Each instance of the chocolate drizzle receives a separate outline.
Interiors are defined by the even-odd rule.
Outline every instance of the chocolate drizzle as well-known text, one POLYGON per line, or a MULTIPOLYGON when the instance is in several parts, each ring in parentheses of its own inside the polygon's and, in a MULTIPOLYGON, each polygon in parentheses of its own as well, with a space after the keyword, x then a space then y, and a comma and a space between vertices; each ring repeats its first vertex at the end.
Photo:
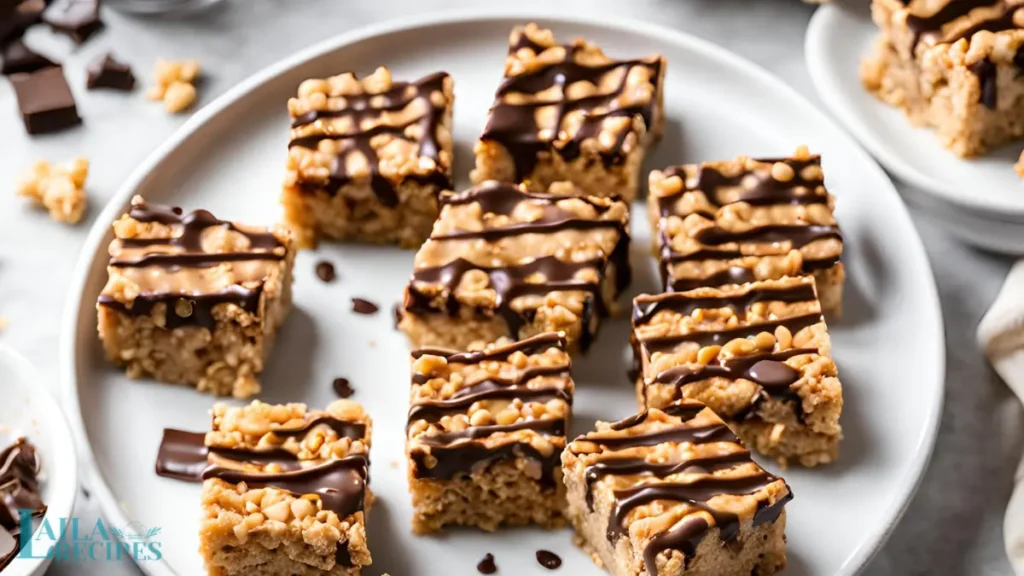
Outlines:
MULTIPOLYGON (((711 515, 723 541, 728 542, 738 537, 741 522, 738 516, 712 508, 707 502, 720 495, 753 495, 780 480, 753 464, 749 451, 743 449, 735 435, 709 435, 705 431, 716 428, 729 430, 716 418, 696 426, 686 424, 705 407, 698 402, 684 401, 679 404, 691 415, 678 424, 643 434, 620 433, 646 421, 649 414, 645 412, 616 424, 613 429, 620 434, 595 433, 580 439, 603 447, 599 457, 584 469, 587 505, 593 511, 593 484, 606 476, 635 477, 633 488, 613 490, 614 504, 610 510, 607 526, 607 537, 612 543, 626 532, 628 515, 636 508, 657 501, 683 503, 687 508, 687 514, 672 530, 652 536, 644 551, 644 559, 649 574, 657 576, 656 557, 667 549, 678 550, 688 558, 693 556, 697 546, 712 527, 702 516, 693 513, 700 509, 711 515), (720 450, 679 460, 650 462, 643 457, 620 457, 616 452, 669 443, 702 445, 711 442, 731 443, 735 449, 727 451, 720 450), (683 474, 693 477, 665 482, 657 480, 683 474)), ((755 526, 777 519, 783 507, 792 497, 787 488, 785 495, 772 504, 765 500, 760 500, 753 521, 755 526)))
POLYGON ((583 291, 591 295, 584 310, 580 348, 586 350, 592 340, 590 314, 592 310, 602 317, 609 313, 601 290, 610 267, 614 266, 616 291, 620 292, 627 287, 631 279, 628 252, 629 234, 622 222, 617 220, 585 219, 558 207, 557 202, 571 199, 588 203, 600 214, 608 210, 612 203, 583 197, 529 193, 511 184, 488 182, 461 194, 442 197, 441 204, 452 205, 478 203, 484 213, 510 215, 522 202, 542 206, 542 216, 534 221, 472 231, 459 231, 431 237, 430 242, 477 239, 493 242, 504 238, 529 234, 548 234, 566 230, 616 229, 620 238, 612 252, 604 257, 580 262, 564 261, 555 256, 544 256, 516 266, 482 266, 459 257, 441 266, 419 268, 414 271, 406 292, 404 307, 406 311, 429 314, 440 312, 455 316, 463 306, 454 294, 465 274, 471 271, 481 271, 489 277, 489 287, 496 292, 494 309, 478 309, 477 313, 483 316, 498 314, 506 321, 511 336, 516 337, 524 326, 532 321, 532 311, 517 311, 511 305, 519 297, 562 291, 583 291), (441 286, 442 299, 432 292, 424 292, 417 284, 441 286), (596 270, 598 281, 580 279, 580 273, 589 269, 596 270), (539 274, 544 281, 535 281, 539 274))
MULTIPOLYGON (((839 227, 831 225, 790 224, 759 225, 742 232, 732 232, 715 225, 699 229, 692 237, 702 245, 692 252, 681 253, 674 250, 668 237, 663 231, 659 233, 661 273, 666 291, 685 291, 700 287, 747 283, 757 279, 752 269, 738 265, 730 265, 708 276, 696 277, 672 277, 671 266, 677 263, 740 259, 744 256, 765 256, 752 249, 755 245, 788 243, 790 249, 798 249, 821 240, 833 239, 843 242, 839 227), (728 244, 734 244, 735 248, 720 248, 728 244)), ((828 204, 829 200, 822 177, 805 176, 805 168, 820 167, 820 157, 815 155, 806 158, 760 159, 755 161, 766 164, 784 163, 792 169, 793 177, 785 182, 775 179, 768 170, 751 171, 747 169, 729 177, 711 165, 700 165, 693 183, 687 183, 681 191, 658 199, 658 207, 661 218, 686 215, 678 213, 676 204, 686 193, 701 192, 713 206, 720 207, 730 203, 743 202, 752 206, 764 206, 828 204), (724 198, 723 190, 742 188, 734 197, 724 198)), ((837 257, 805 260, 803 268, 806 273, 835 266, 837 257)), ((686 184, 687 176, 682 166, 666 169, 666 177, 680 177, 686 184)), ((701 215, 712 220, 717 216, 714 212, 700 211, 701 215)))
POLYGON ((742 320, 745 316, 745 312, 754 304, 760 302, 776 302, 791 303, 816 301, 814 286, 809 283, 803 282, 792 286, 752 288, 736 295, 716 297, 700 297, 687 294, 666 294, 652 297, 638 298, 635 302, 632 323, 636 326, 649 322, 659 311, 669 310, 683 316, 689 315, 698 310, 729 308, 742 320))
MULTIPOLYGON (((166 429, 159 450, 156 466, 157 475, 185 481, 197 482, 215 478, 231 484, 245 483, 251 488, 269 487, 288 492, 297 497, 308 494, 318 494, 324 510, 334 511, 341 520, 363 510, 369 463, 368 458, 361 454, 323 461, 301 460, 294 454, 282 448, 264 449, 231 449, 205 446, 205 434, 166 429), (280 471, 266 472, 268 465, 273 465, 280 471), (252 470, 246 466, 258 466, 260 470, 252 470)), ((308 419, 302 426, 271 430, 274 435, 285 438, 306 436, 316 426, 328 426, 340 436, 355 440, 365 438, 365 424, 346 421, 322 413, 308 419)), ((349 567, 354 565, 348 549, 348 541, 337 542, 335 561, 339 565, 349 567)))
MULTIPOLYGON (((554 471, 559 467, 560 455, 557 450, 545 456, 528 443, 518 440, 491 448, 475 441, 497 434, 529 430, 545 436, 564 436, 566 432, 566 418, 538 418, 505 425, 487 425, 471 426, 459 431, 429 430, 413 437, 428 450, 411 450, 411 456, 415 463, 414 473, 417 478, 448 479, 485 468, 495 462, 526 457, 539 463, 542 471, 542 484, 546 489, 554 486, 554 471), (426 460, 429 453, 432 466, 428 467, 426 460)), ((570 365, 567 359, 563 365, 531 366, 521 369, 513 378, 489 378, 461 388, 444 399, 414 398, 408 416, 408 429, 420 421, 437 426, 444 417, 468 413, 472 406, 480 402, 520 400, 524 403, 560 400, 571 406, 573 396, 568 388, 570 365), (538 382, 537 378, 557 378, 553 383, 538 382)), ((487 351, 455 353, 439 350, 425 349, 412 352, 415 359, 427 354, 445 357, 449 364, 476 365, 484 362, 505 361, 514 353, 521 352, 528 355, 542 353, 552 347, 564 350, 565 338, 558 334, 544 334, 487 351)), ((424 385, 432 379, 429 374, 413 373, 413 384, 424 385)))
POLYGON ((820 313, 811 313, 803 315, 761 323, 753 325, 715 332, 697 332, 653 338, 644 341, 643 345, 650 353, 667 351, 684 342, 693 342, 700 346, 721 345, 738 338, 747 338, 763 332, 773 333, 778 327, 784 327, 794 334, 806 328, 824 322, 820 313))
MULTIPOLYGON (((580 157, 583 141, 597 137, 601 133, 605 119, 621 117, 640 117, 649 131, 657 115, 655 91, 660 78, 662 62, 660 58, 614 61, 597 65, 585 65, 575 60, 580 44, 564 45, 566 53, 564 60, 524 73, 506 78, 499 87, 481 140, 497 142, 512 155, 517 181, 526 180, 534 170, 541 155, 557 153, 569 162, 580 157), (649 68, 653 94, 648 103, 617 108, 616 99, 623 94, 630 72, 637 67, 649 68), (611 73, 621 74, 618 85, 609 92, 570 99, 565 94, 567 87, 578 82, 587 82, 600 87, 602 77, 611 73), (507 98, 510 94, 529 95, 534 98, 542 92, 549 92, 556 87, 559 93, 557 99, 510 103, 507 98), (569 134, 563 124, 568 114, 583 113, 576 134, 569 134), (538 111, 545 108, 553 109, 551 125, 540 126, 537 122, 538 111)), ((622 129, 612 147, 599 153, 606 167, 624 162, 622 147, 632 130, 630 126, 622 129)), ((509 46, 510 56, 524 47, 539 53, 547 48, 527 40, 509 46)))
MULTIPOLYGON (((390 89, 380 94, 353 94, 344 96, 346 103, 345 108, 333 110, 312 110, 292 119, 293 137, 288 147, 298 146, 315 150, 321 140, 337 140, 341 142, 341 151, 334 161, 327 183, 327 191, 333 195, 341 187, 357 178, 347 171, 346 162, 349 155, 356 153, 364 157, 369 168, 371 189, 381 204, 390 208, 398 205, 399 197, 394 183, 381 173, 377 151, 371 144, 375 137, 383 135, 407 140, 418 146, 418 157, 432 159, 438 167, 432 174, 409 178, 444 189, 451 189, 450 171, 440 160, 441 145, 438 140, 438 128, 446 113, 446 108, 434 106, 430 97, 432 93, 444 91, 444 85, 449 75, 440 71, 413 82, 394 82, 390 89), (384 113, 399 113, 417 101, 422 102, 427 108, 426 112, 402 125, 379 124, 368 129, 363 128, 364 124, 377 119, 384 113), (333 133, 328 125, 318 126, 319 130, 313 131, 303 128, 321 119, 349 118, 356 128, 353 132, 333 133), (419 138, 413 140, 404 132, 415 124, 419 138)), ((307 182, 301 185, 314 189, 321 189, 320 185, 307 182)))
MULTIPOLYGON (((277 261, 286 258, 287 248, 273 233, 245 230, 228 221, 219 220, 206 210, 196 210, 183 217, 181 208, 139 203, 133 203, 128 217, 142 223, 157 223, 178 228, 172 238, 117 238, 114 242, 124 249, 159 247, 156 251, 144 253, 141 257, 131 260, 112 256, 108 264, 112 268, 135 268, 156 267, 174 270, 185 268, 209 268, 227 263, 264 260, 277 261), (204 251, 202 242, 204 231, 220 226, 248 239, 249 249, 244 251, 215 253, 204 251)), ((149 316, 159 304, 165 305, 165 330, 186 326, 198 326, 213 331, 216 326, 215 307, 222 304, 233 304, 252 314, 259 314, 263 285, 261 281, 258 286, 248 288, 237 283, 211 293, 166 293, 144 292, 138 295, 130 305, 105 294, 100 295, 97 304, 131 316, 149 316), (184 300, 188 314, 181 315, 176 304, 184 300)))

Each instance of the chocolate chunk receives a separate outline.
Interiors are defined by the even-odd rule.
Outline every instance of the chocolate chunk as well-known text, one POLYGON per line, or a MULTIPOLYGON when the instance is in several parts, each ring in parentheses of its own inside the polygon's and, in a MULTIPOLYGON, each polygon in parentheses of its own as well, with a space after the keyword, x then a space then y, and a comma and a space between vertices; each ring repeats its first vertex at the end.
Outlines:
POLYGON ((478 564, 477 567, 478 572, 489 575, 497 572, 497 567, 494 561, 494 556, 488 552, 478 564))
POLYGON ((44 0, 0 0, 0 46, 12 40, 21 38, 27 29, 40 21, 41 15, 46 7, 44 0))
POLYGON ((375 314, 379 309, 379 307, 371 301, 360 298, 352 298, 353 312, 360 314, 368 315, 375 314))
POLYGON ((336 277, 335 267, 330 261, 322 260, 317 263, 315 271, 320 280, 326 283, 332 282, 336 277))
POLYGON ((136 79, 129 65, 116 61, 109 53, 88 66, 87 88, 91 90, 99 88, 106 88, 128 92, 134 89, 136 79))
POLYGON ((12 82, 26 129, 29 134, 39 134, 60 131, 81 123, 71 91, 60 67, 51 67, 29 74, 15 74, 10 77, 12 82))
POLYGON ((0 74, 9 75, 20 73, 31 73, 47 67, 57 66, 53 61, 31 50, 20 38, 16 38, 4 45, 0 54, 0 74))
POLYGON ((341 377, 334 379, 333 388, 336 394, 341 398, 346 399, 353 395, 354 391, 348 379, 341 377))
POLYGON ((562 561, 560 557, 554 553, 546 550, 538 550, 536 553, 536 559, 542 566, 550 570, 554 570, 560 567, 562 563, 562 561))
POLYGON ((99 17, 99 10, 100 0, 56 0, 42 13, 42 20, 55 31, 63 33, 72 38, 77 44, 81 44, 103 28, 103 24, 99 17))

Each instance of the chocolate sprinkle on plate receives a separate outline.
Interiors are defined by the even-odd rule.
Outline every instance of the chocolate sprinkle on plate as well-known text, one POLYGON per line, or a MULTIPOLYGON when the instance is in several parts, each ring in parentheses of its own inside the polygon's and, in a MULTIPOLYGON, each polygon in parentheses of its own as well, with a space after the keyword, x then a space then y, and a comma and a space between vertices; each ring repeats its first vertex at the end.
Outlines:
POLYGON ((341 377, 333 379, 333 388, 338 397, 346 399, 353 395, 354 391, 348 379, 341 377))
POLYGON ((561 558, 555 553, 545 550, 540 550, 536 552, 537 561, 545 568, 551 570, 557 569, 561 566, 562 562, 561 558))
POLYGON ((316 264, 315 272, 320 280, 325 283, 330 283, 334 281, 336 277, 335 267, 330 261, 322 260, 316 264))
POLYGON ((497 567, 494 561, 494 555, 487 553, 477 566, 477 570, 482 574, 493 574, 497 572, 497 567))
POLYGON ((368 300, 360 298, 352 298, 353 312, 360 314, 368 315, 375 314, 380 309, 376 304, 368 300))

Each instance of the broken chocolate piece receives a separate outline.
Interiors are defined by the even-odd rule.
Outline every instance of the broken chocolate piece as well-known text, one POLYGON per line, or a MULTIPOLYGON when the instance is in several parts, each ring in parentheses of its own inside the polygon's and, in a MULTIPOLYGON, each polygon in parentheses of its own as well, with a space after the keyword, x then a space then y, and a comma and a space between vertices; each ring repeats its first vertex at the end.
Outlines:
POLYGON ((56 0, 42 13, 42 20, 51 27, 54 31, 66 34, 77 44, 82 44, 103 28, 103 24, 99 17, 100 0, 56 0))
POLYGON ((40 134, 60 131, 81 123, 73 96, 60 67, 52 67, 28 74, 15 74, 10 77, 27 132, 31 134, 40 134))
POLYGON ((39 22, 42 13, 46 7, 44 0, 0 0, 0 45, 21 38, 29 27, 39 22))
POLYGON ((338 397, 345 399, 348 398, 354 394, 354 390, 351 385, 349 380, 342 377, 340 377, 333 380, 333 388, 338 397))
POLYGON ((44 56, 35 52, 28 47, 21 38, 10 40, 0 51, 0 74, 7 76, 18 73, 30 73, 46 68, 58 65, 44 56))
POLYGON ((88 66, 87 88, 91 90, 99 88, 106 88, 128 92, 134 89, 136 79, 129 65, 116 61, 109 53, 88 66))

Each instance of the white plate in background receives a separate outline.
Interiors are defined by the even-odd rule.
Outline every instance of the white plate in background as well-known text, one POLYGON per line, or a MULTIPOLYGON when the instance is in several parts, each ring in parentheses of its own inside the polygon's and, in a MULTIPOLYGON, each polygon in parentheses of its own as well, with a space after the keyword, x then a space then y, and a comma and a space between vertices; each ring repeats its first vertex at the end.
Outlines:
MULTIPOLYGON (((154 201, 208 209, 223 218, 270 223, 279 217, 278 193, 285 161, 288 125, 285 103, 303 79, 352 70, 366 74, 382 63, 391 67, 396 78, 416 77, 444 68, 456 82, 455 138, 460 185, 471 165, 471 151, 503 69, 508 32, 514 24, 538 18, 563 37, 585 36, 622 57, 662 52, 669 60, 665 102, 668 118, 665 138, 649 158, 648 167, 746 154, 779 156, 805 143, 824 154, 827 183, 839 199, 838 218, 846 236, 847 320, 833 326, 833 347, 845 383, 844 442, 839 463, 814 470, 790 469, 784 474, 795 494, 787 520, 790 575, 855 574, 886 538, 911 498, 931 453, 941 410, 945 364, 942 321, 932 274, 919 237, 891 182, 869 156, 807 101, 760 68, 710 43, 658 26, 601 19, 474 10, 402 20, 366 28, 320 43, 250 78, 202 110, 138 169, 105 209, 88 237, 69 295, 61 346, 62 382, 84 445, 89 481, 105 515, 117 524, 133 520, 162 528, 164 561, 139 563, 146 574, 191 576, 202 572, 197 548, 200 487, 157 477, 152 469, 163 427, 205 430, 213 398, 184 388, 128 379, 105 362, 95 332, 95 300, 104 283, 109 225, 137 192, 154 201)), ((387 572, 401 576, 471 574, 485 553, 493 553, 503 574, 546 574, 533 557, 536 549, 550 549, 564 558, 563 574, 604 574, 572 542, 571 531, 513 530, 492 534, 456 529, 441 537, 413 537, 404 463, 408 386, 407 345, 388 312, 410 274, 413 253, 388 247, 330 244, 297 257, 294 312, 283 328, 263 379, 265 402, 301 401, 320 407, 333 400, 332 378, 346 376, 375 421, 372 454, 375 501, 368 527, 374 575, 387 572), (339 279, 329 286, 315 279, 314 265, 324 257, 336 263, 339 279), (382 306, 377 317, 352 314, 349 297, 367 297, 382 306)), ((628 319, 606 323, 589 356, 576 360, 575 434, 589 428, 595 419, 618 419, 635 411, 631 384, 625 380, 628 319)), ((655 289, 655 264, 649 253, 650 229, 641 205, 633 210, 634 293, 655 289)))
MULTIPOLYGON (((20 437, 24 437, 35 446, 41 463, 40 478, 40 491, 43 502, 47 507, 43 520, 56 532, 71 517, 78 490, 78 465, 74 441, 65 416, 49 391, 49 387, 25 358, 6 345, 0 344, 0 451, 20 437)), ((30 558, 15 558, 2 572, 3 576, 42 576, 53 558, 30 558)), ((31 556, 44 556, 53 544, 42 532, 43 527, 39 526, 35 535, 42 538, 32 543, 31 556)))
POLYGON ((810 21, 805 44, 805 55, 811 77, 819 95, 833 113, 874 156, 885 167, 905 182, 932 194, 956 208, 970 212, 971 217, 1018 224, 1008 242, 1000 243, 998 236, 986 243, 1007 244, 1006 251, 1019 252, 1024 240, 1024 182, 1012 168, 1023 146, 1024 141, 1004 146, 981 158, 964 160, 942 147, 930 128, 912 127, 901 110, 879 101, 864 89, 860 81, 859 64, 861 58, 872 52, 879 32, 870 19, 869 2, 828 3, 817 10, 810 21))

